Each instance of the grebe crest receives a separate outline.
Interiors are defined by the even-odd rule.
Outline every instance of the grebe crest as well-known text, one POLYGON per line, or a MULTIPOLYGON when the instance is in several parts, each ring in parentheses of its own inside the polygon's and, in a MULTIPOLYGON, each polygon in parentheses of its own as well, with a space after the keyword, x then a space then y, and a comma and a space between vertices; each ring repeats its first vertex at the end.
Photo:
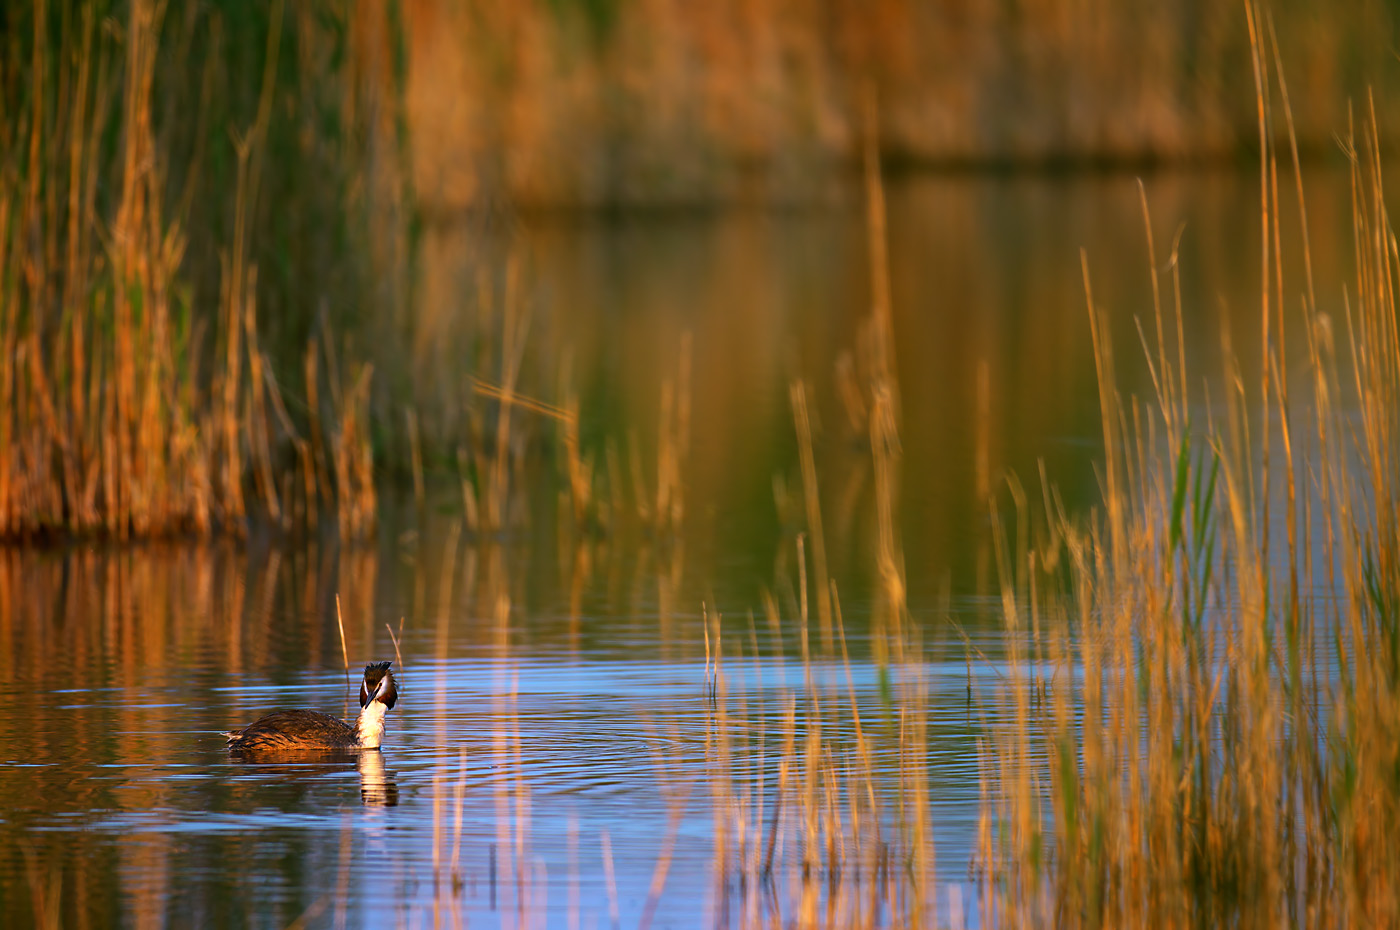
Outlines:
POLYGON ((385 711, 394 707, 398 696, 397 687, 390 668, 392 663, 386 661, 366 665, 360 689, 361 712, 353 726, 329 715, 307 710, 279 710, 268 714, 246 727, 225 733, 229 749, 241 752, 267 752, 330 749, 339 750, 378 749, 383 741, 385 711))

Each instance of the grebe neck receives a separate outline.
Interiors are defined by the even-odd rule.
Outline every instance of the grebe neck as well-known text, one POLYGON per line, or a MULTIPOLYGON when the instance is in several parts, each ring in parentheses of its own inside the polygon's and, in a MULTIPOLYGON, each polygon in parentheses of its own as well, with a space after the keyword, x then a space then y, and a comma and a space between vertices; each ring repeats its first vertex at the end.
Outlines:
POLYGON ((373 700, 363 708, 358 717, 354 731, 355 740, 362 749, 376 749, 380 747, 384 731, 384 719, 387 708, 384 704, 377 700, 373 700))

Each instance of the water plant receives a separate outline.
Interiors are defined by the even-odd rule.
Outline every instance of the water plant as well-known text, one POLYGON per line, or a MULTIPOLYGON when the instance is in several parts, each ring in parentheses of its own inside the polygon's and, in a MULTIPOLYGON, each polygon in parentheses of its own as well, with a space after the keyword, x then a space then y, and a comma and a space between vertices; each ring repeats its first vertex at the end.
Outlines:
POLYGON ((1396 551, 1397 376, 1396 239, 1385 207, 1378 134, 1370 118, 1344 144, 1351 168, 1357 278, 1327 312, 1314 294, 1301 185, 1296 192, 1304 286, 1300 295, 1284 288, 1279 153, 1272 145, 1280 112, 1290 140, 1293 117, 1270 21, 1250 6, 1260 121, 1262 358, 1252 370, 1225 346, 1226 369, 1213 390, 1187 383, 1180 306, 1164 311, 1144 197, 1155 307, 1142 342, 1151 366, 1155 404, 1122 397, 1115 383, 1113 341, 1092 293, 1087 257, 1084 278, 1098 366, 1105 455, 1102 506, 1088 519, 1073 518, 1047 493, 1040 515, 1041 537, 1003 545, 1004 611, 1011 641, 1025 644, 1013 659, 1007 695, 1017 703, 1015 721, 987 742, 995 773, 985 798, 983 849, 991 921, 1066 926, 1391 925, 1399 918, 1400 823, 1400 678, 1397 674, 1395 606, 1400 580, 1396 551), (1054 668, 1048 683, 1034 679, 1037 660, 1054 668), (1297 306, 1301 332, 1290 327, 1297 306))

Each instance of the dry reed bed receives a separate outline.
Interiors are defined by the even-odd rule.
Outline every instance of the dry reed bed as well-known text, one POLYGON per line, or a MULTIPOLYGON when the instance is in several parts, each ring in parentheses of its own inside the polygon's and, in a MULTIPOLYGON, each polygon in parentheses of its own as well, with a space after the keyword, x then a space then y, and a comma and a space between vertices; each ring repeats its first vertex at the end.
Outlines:
MULTIPOLYGON (((0 125, 6 156, 0 167, 0 356, 10 361, 0 373, 0 540, 98 534, 120 539, 177 534, 241 533, 254 513, 285 530, 315 528, 322 509, 333 508, 341 536, 356 539, 374 530, 375 503, 366 426, 369 368, 340 371, 329 340, 308 344, 305 356, 305 408, 295 426, 258 339, 256 269, 248 260, 248 214, 259 188, 278 33, 273 27, 262 99, 252 126, 235 135, 237 182, 231 246, 225 255, 213 340, 199 322, 180 274, 186 238, 180 224, 167 216, 164 152, 154 129, 153 83, 165 4, 134 0, 116 42, 117 24, 97 22, 92 3, 65 19, 57 55, 36 35, 29 96, 0 125)), ((48 23, 41 5, 35 23, 48 23)))
MULTIPOLYGON (((455 387, 466 398, 465 415, 446 436, 426 428, 417 410, 381 396, 373 425, 369 365, 340 362, 334 336, 323 327, 309 341, 286 393, 260 340, 253 218, 265 184, 266 143, 276 82, 281 16, 274 6, 258 108, 250 125, 231 130, 236 169, 216 306, 192 307, 195 290, 184 276, 188 201, 200 163, 186 167, 187 184, 172 210, 168 142, 154 117, 165 74, 157 73, 166 3, 132 0, 126 22, 99 21, 95 2, 64 6, 55 51, 36 33, 28 92, 0 123, 7 155, 0 163, 0 354, 14 362, 0 371, 0 540, 21 541, 96 535, 125 539, 178 535, 243 534, 253 520, 283 532, 311 533, 331 515, 342 539, 372 535, 378 518, 370 430, 402 442, 420 512, 426 505, 425 454, 454 459, 468 531, 475 536, 496 536, 529 523, 528 454, 538 446, 540 416, 557 425, 562 512, 578 532, 606 531, 624 523, 673 538, 684 518, 683 476, 690 428, 690 349, 680 347, 677 376, 662 385, 656 465, 646 464, 634 438, 624 455, 609 445, 604 469, 579 443, 579 400, 565 371, 558 374, 561 406, 534 399, 548 393, 536 379, 522 388, 530 321, 519 259, 509 259, 500 289, 483 277, 476 372, 455 387), (402 412, 406 428, 400 436, 389 421, 402 412)), ((35 13, 36 29, 53 27, 42 6, 35 13)))
POLYGON ((1320 309, 1313 291, 1301 188, 1297 192, 1305 288, 1300 297, 1283 286, 1279 155, 1268 143, 1280 115, 1291 139, 1292 115, 1270 23, 1251 8, 1261 136, 1262 346, 1258 380, 1249 384, 1227 343, 1223 396, 1203 396, 1190 386, 1181 335, 1181 305, 1164 311, 1145 197, 1155 314, 1142 338, 1156 391, 1155 403, 1122 398, 1115 385, 1113 341, 1084 274, 1098 367, 1105 448, 1102 508, 1088 521, 1067 516, 1052 492, 1035 506, 1039 533, 999 539, 1006 622, 1014 652, 1006 696, 1016 720, 989 740, 981 846, 988 921, 997 924, 1072 926, 1392 926, 1400 916, 1400 588, 1400 533, 1396 477, 1400 456, 1400 340, 1395 295, 1400 279, 1400 251, 1386 210, 1374 122, 1345 142, 1352 175, 1357 280, 1340 298, 1340 321, 1320 309), (1305 382, 1288 383, 1287 348, 1306 348, 1305 382), (1285 331, 1285 309, 1302 301, 1303 332, 1285 331), (1055 669, 1051 680, 1036 679, 1033 662, 1055 669))
MULTIPOLYGON (((536 381, 521 385, 530 322, 518 260, 509 260, 501 293, 484 286, 477 373, 456 387, 469 398, 465 416, 444 436, 382 390, 372 405, 369 366, 338 362, 335 338, 323 328, 305 347, 299 371, 278 376, 260 338, 254 216, 272 177, 265 167, 281 39, 281 9, 273 7, 257 110, 248 126, 231 127, 235 167, 216 304, 197 306, 186 262, 191 200, 202 168, 198 145, 181 187, 171 182, 171 127, 160 118, 170 87, 160 56, 188 54, 189 36, 166 22, 189 11, 157 0, 137 0, 121 6, 122 20, 103 18, 107 6, 82 1, 42 3, 33 11, 33 48, 12 40, 7 47, 33 54, 17 72, 22 90, 0 124, 6 157, 0 161, 0 353, 11 362, 0 373, 0 541, 102 536, 120 539, 244 532, 255 522, 289 533, 311 533, 332 514, 341 538, 359 539, 373 533, 377 515, 370 431, 407 459, 420 511, 425 507, 425 475, 436 461, 457 472, 468 530, 475 536, 496 536, 530 523, 527 457, 540 433, 529 412, 556 422, 561 512, 575 532, 598 533, 626 526, 673 540, 685 518, 683 479, 690 432, 690 349, 680 346, 677 375, 662 385, 654 467, 633 438, 596 456, 579 445, 579 402, 566 371, 559 372, 557 393, 536 381), (564 399, 558 406, 534 399, 553 393, 564 399), (161 45, 172 30, 175 52, 161 45)), ((201 104, 210 101, 216 68, 206 74, 201 104)))

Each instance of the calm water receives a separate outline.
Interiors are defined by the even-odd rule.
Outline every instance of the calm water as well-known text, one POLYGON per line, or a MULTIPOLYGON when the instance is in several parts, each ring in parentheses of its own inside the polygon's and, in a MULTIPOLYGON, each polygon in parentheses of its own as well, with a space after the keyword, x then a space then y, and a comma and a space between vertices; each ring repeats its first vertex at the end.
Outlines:
MULTIPOLYGON (((660 383, 675 376, 684 332, 693 338, 692 417, 683 532, 664 543, 621 530, 606 541, 582 542, 558 531, 549 489, 530 491, 532 520, 489 545, 460 537, 451 487, 440 488, 422 519, 402 497, 386 493, 384 527, 374 547, 231 545, 0 551, 0 825, 0 909, 11 927, 58 917, 63 926, 605 926, 638 924, 663 850, 672 849, 653 925, 683 927, 720 923, 707 782, 704 609, 723 612, 730 687, 745 694, 744 736, 776 732, 787 693, 798 689, 794 542, 773 487, 800 488, 786 387, 795 376, 812 382, 829 556, 845 609, 857 706, 878 729, 884 706, 868 630, 874 553, 868 456, 844 427, 834 372, 868 307, 859 207, 838 205, 811 211, 644 218, 610 223, 540 219, 526 224, 535 365, 548 372, 566 359, 581 397, 586 445, 634 444, 641 462, 654 461, 660 383), (350 712, 335 605, 339 594, 351 666, 402 654, 401 691, 383 751, 354 761, 244 764, 229 759, 218 733, 281 705, 350 712), (773 590, 785 622, 775 634, 761 617, 762 591, 773 590)), ((1041 459, 1073 508, 1091 504, 1099 414, 1077 249, 1088 248, 1097 298, 1113 317, 1124 386, 1145 387, 1131 319, 1152 309, 1135 181, 1113 178, 909 180, 890 186, 891 265, 904 417, 900 516, 913 616, 922 626, 921 672, 929 689, 929 762, 942 914, 956 895, 973 908, 968 872, 978 812, 977 736, 1000 718, 996 682, 1005 644, 990 611, 991 537, 981 494, 1009 470, 1031 479, 1041 459), (963 631, 982 656, 969 664, 963 631)), ((1202 174, 1156 178, 1147 183, 1161 262, 1179 226, 1188 346, 1201 378, 1217 372, 1222 321, 1248 369, 1257 352, 1257 183, 1248 176, 1202 174)), ((405 351, 429 429, 450 430, 470 341, 470 298, 481 242, 467 223, 427 231, 418 308, 405 351)), ((1343 178, 1309 179, 1314 258, 1324 307, 1339 301, 1350 231, 1343 178)), ((742 762, 770 786, 777 753, 747 744, 742 762)), ((818 660, 814 673, 839 694, 846 680, 839 665, 818 660)))

